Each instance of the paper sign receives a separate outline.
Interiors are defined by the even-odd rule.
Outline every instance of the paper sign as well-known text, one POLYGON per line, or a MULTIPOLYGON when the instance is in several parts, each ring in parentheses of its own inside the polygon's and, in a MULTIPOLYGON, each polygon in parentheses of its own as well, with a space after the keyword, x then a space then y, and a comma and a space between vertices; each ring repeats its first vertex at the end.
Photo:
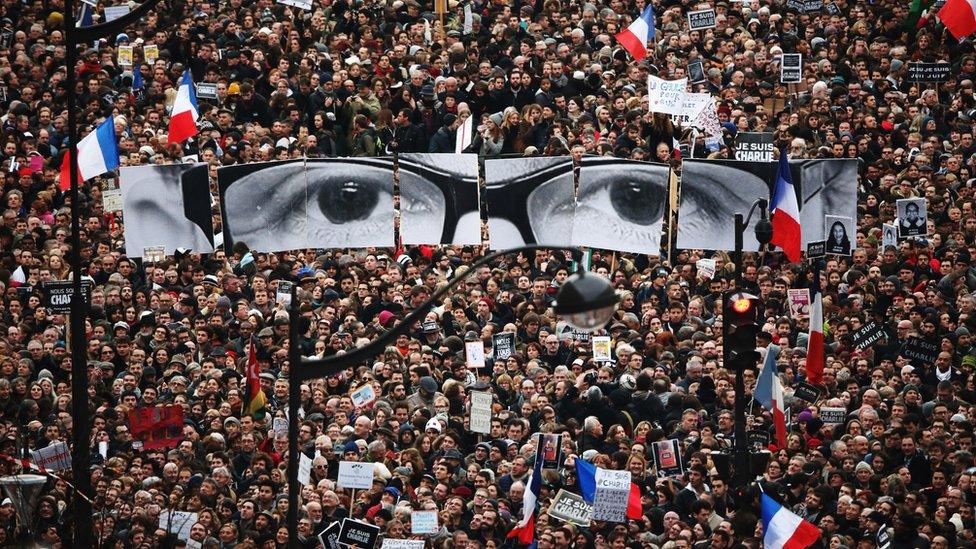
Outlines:
POLYGON ((151 263, 157 263, 163 261, 165 258, 165 246, 146 246, 143 251, 143 261, 151 263))
POLYGON ((506 360, 514 354, 515 348, 515 334, 510 332, 505 332, 493 335, 492 339, 493 355, 496 360, 506 360))
POLYGON ((897 247, 898 241, 897 227, 893 224, 883 224, 882 235, 882 250, 883 250, 890 246, 897 247))
POLYGON ((109 6, 105 6, 104 11, 105 22, 110 22, 123 16, 129 13, 130 11, 128 4, 121 4, 123 5, 109 6))
POLYGON ((272 427, 273 431, 276 436, 280 434, 286 436, 288 431, 288 422, 286 418, 280 417, 274 417, 272 427))
POLYGON ((413 511, 411 514, 411 530, 412 534, 433 534, 439 532, 438 519, 438 515, 437 511, 413 511))
POLYGON ((802 79, 802 54, 782 54, 781 67, 781 83, 799 83, 802 79))
POLYGON ((596 362, 608 362, 612 360, 611 353, 611 340, 610 336, 592 336, 593 355, 596 362))
POLYGON ((672 439, 668 440, 663 440, 652 443, 652 452, 657 476, 660 478, 679 476, 684 473, 679 444, 677 439, 672 439))
POLYGON ((476 341, 469 341, 465 342, 465 352, 467 367, 470 369, 475 369, 486 368, 485 358, 484 341, 478 340, 476 341))
POLYGON ((158 46, 154 44, 147 44, 143 46, 143 55, 147 63, 152 64, 159 58, 159 53, 158 46))
POLYGON ((352 392, 350 397, 357 408, 365 407, 375 401, 376 397, 375 390, 371 384, 367 384, 352 392))
POLYGON ((131 67, 133 64, 133 47, 130 45, 120 45, 118 48, 118 64, 122 66, 126 66, 131 67))
POLYGON ((118 188, 111 189, 106 189, 102 191, 103 208, 107 212, 115 212, 122 211, 123 205, 122 191, 118 188))
POLYGON ((716 260, 709 258, 698 259, 696 263, 698 274, 702 279, 711 279, 715 276, 716 270, 716 260))
POLYGON ((474 433, 489 434, 491 429, 492 407, 493 399, 491 393, 484 391, 471 391, 470 396, 471 409, 470 413, 469 430, 474 433))
POLYGON ((311 480, 312 460, 303 452, 299 454, 300 462, 299 460, 298 479, 303 486, 309 484, 311 480))
POLYGON ((422 540, 417 540, 395 539, 385 538, 381 546, 381 549, 424 549, 426 541, 422 540))
POLYGON ((590 523, 590 518, 592 514, 592 507, 579 495, 560 489, 554 498, 548 510, 548 515, 559 520, 582 527, 588 527, 590 523))
POLYGON ((276 291, 276 302, 281 304, 286 307, 290 307, 291 303, 293 283, 288 281, 279 280, 276 291))
POLYGON ((704 9, 706 10, 690 11, 687 13, 687 17, 690 31, 703 30, 716 27, 716 13, 714 9, 704 9))
POLYGON ((908 63, 908 69, 906 79, 911 82, 942 82, 949 79, 952 74, 952 67, 950 63, 946 62, 927 63, 921 62, 908 63))
POLYGON ((593 520, 615 522, 626 522, 626 514, 630 491, 631 473, 626 471, 609 470, 597 467, 595 482, 596 488, 594 498, 594 503, 592 516, 593 520))
POLYGON ((159 528, 176 535, 181 540, 188 540, 192 526, 198 521, 198 514, 184 511, 175 511, 163 510, 159 516, 159 528))
POLYGON ((846 419, 846 409, 841 407, 820 407, 820 418, 824 424, 833 425, 844 423, 846 419))
POLYGON ((548 469, 557 470, 561 467, 563 462, 562 439, 562 434, 546 433, 539 433, 537 441, 536 460, 542 460, 542 469, 548 469))
POLYGON ((687 78, 676 80, 664 80, 652 75, 648 77, 648 91, 649 111, 669 114, 682 115, 686 114, 679 104, 685 95, 688 82, 687 78))
POLYGON ((66 470, 71 468, 71 456, 70 451, 66 442, 60 442, 31 452, 33 462, 42 469, 51 472, 57 472, 66 470))
POLYGON ((699 58, 688 63, 687 68, 689 79, 692 84, 704 83, 707 80, 702 62, 699 58))
POLYGON ((789 288, 787 297, 789 306, 790 314, 793 318, 808 318, 810 311, 810 293, 808 288, 789 288))
POLYGON ((337 482, 339 488, 364 489, 368 489, 372 487, 374 469, 372 464, 368 463, 348 461, 340 461, 337 482))
POLYGON ((373 549, 378 538, 380 528, 371 524, 366 523, 344 518, 342 524, 338 538, 340 543, 347 545, 354 545, 358 548, 367 549, 373 549))

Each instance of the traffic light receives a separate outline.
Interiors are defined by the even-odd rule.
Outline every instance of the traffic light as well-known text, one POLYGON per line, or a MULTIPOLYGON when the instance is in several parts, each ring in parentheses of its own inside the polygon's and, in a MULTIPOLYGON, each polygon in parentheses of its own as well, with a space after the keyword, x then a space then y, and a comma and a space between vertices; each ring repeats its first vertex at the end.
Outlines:
POLYGON ((725 351, 726 368, 735 371, 757 368, 759 355, 756 351, 756 339, 759 332, 759 299, 753 295, 741 291, 727 293, 725 297, 723 317, 723 344, 725 351))

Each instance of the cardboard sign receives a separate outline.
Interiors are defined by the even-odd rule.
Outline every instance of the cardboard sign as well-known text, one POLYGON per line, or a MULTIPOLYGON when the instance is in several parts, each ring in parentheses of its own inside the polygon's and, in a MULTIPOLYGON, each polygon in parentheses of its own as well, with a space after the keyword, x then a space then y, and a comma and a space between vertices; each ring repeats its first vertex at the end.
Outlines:
POLYGON ((395 539, 385 538, 382 543, 381 549, 424 549, 426 541, 422 540, 417 540, 395 539))
POLYGON ((541 460, 543 469, 557 470, 561 467, 563 462, 562 439, 563 435, 550 433, 539 433, 538 436, 536 450, 536 460, 541 460))
POLYGON ((676 80, 664 80, 652 75, 648 77, 648 90, 649 112, 658 112, 667 114, 682 115, 686 114, 681 106, 681 102, 686 92, 688 82, 687 78, 676 80))
POLYGON ((657 441, 652 444, 652 452, 656 473, 658 478, 680 476, 684 473, 680 449, 677 439, 657 441))
POLYGON ((810 299, 810 292, 808 288, 789 288, 787 297, 790 315, 795 318, 809 318, 811 300, 810 299))
POLYGON ((324 549, 341 549, 338 539, 341 523, 337 521, 331 523, 328 527, 318 534, 318 538, 322 544, 324 549))
POLYGON ((716 14, 715 10, 710 8, 710 9, 691 11, 687 12, 687 17, 690 31, 703 30, 716 27, 716 14))
POLYGON ((716 269, 716 260, 709 258, 698 259, 696 266, 700 278, 709 280, 715 277, 716 269))
POLYGON ((922 363, 933 364, 937 358, 940 350, 938 342, 929 342, 918 337, 912 336, 906 341, 901 350, 900 355, 915 361, 922 363))
POLYGON ((157 45, 153 44, 147 44, 143 46, 143 55, 147 63, 152 64, 159 58, 159 50, 157 45))
POLYGON ((148 246, 143 249, 143 262, 158 263, 165 259, 165 246, 148 246))
POLYGON ((300 460, 299 459, 298 480, 303 486, 310 484, 311 479, 312 461, 303 451, 299 456, 300 460))
MULTIPOLYGON (((70 314, 71 310, 72 298, 74 294, 73 287, 73 281, 69 280, 59 280, 57 281, 50 281, 42 283, 43 306, 49 309, 55 314, 70 314)), ((92 283, 90 280, 82 279, 81 284, 82 295, 86 304, 90 304, 91 297, 92 283)))
POLYGON ((598 467, 595 476, 595 490, 593 511, 592 516, 593 520, 613 522, 626 522, 626 514, 629 498, 631 479, 631 473, 627 471, 609 470, 598 467))
POLYGON ((822 407, 820 410, 820 418, 824 424, 833 425, 845 423, 847 413, 846 409, 841 407, 822 407))
POLYGON ((853 335, 853 339, 855 348, 862 350, 869 348, 877 341, 887 336, 884 326, 872 320, 859 328, 853 335))
POLYGON ((371 384, 367 384, 352 392, 350 395, 354 405, 358 408, 366 407, 373 403, 376 399, 375 390, 371 384))
POLYGON ((590 523, 590 518, 592 514, 592 507, 579 495, 560 489, 557 493, 548 509, 548 516, 581 527, 588 527, 590 523))
POLYGON ((807 246, 807 255, 809 259, 819 258, 825 256, 826 250, 826 241, 821 240, 817 241, 809 242, 807 246))
POLYGON ((51 472, 57 472, 66 470, 71 468, 71 454, 68 446, 66 442, 59 442, 31 452, 32 460, 35 464, 43 470, 51 472))
POLYGON ((205 82, 201 82, 196 84, 196 94, 198 99, 217 99, 216 83, 205 82))
POLYGON ((292 296, 292 290, 294 286, 294 283, 287 281, 279 280, 276 290, 276 302, 288 308, 291 304, 292 296))
POLYGON ((484 391, 472 391, 470 394, 470 402, 471 408, 470 413, 469 430, 474 433, 489 434, 491 429, 492 407, 493 399, 491 393, 484 391))
POLYGON ((801 382, 794 388, 794 397, 813 403, 818 402, 823 393, 823 389, 819 387, 806 382, 801 382))
POLYGON ((359 548, 368 549, 373 549, 379 536, 380 528, 377 526, 347 518, 344 518, 340 529, 338 539, 339 543, 347 545, 355 545, 359 548))
POLYGON ((465 341, 465 354, 467 367, 470 369, 481 369, 486 367, 484 342, 480 340, 475 341, 465 341))
POLYGON ((611 351, 611 340, 610 336, 593 336, 592 340, 593 356, 596 362, 609 362, 612 360, 611 351))
POLYGON ((130 11, 128 4, 120 4, 122 5, 108 6, 104 7, 104 14, 105 22, 110 22, 123 16, 128 14, 130 11))
POLYGON ((800 83, 802 80, 802 54, 791 53, 782 55, 781 64, 781 83, 800 83))
POLYGON ((374 466, 370 463, 347 461, 341 461, 339 465, 337 484, 340 488, 363 489, 371 489, 374 475, 374 466))
POLYGON ((493 355, 496 360, 506 360, 515 354, 516 334, 509 332, 505 332, 493 335, 492 339, 493 355))
POLYGON ((688 62, 687 70, 690 83, 694 84, 703 83, 707 80, 702 61, 699 59, 688 62))
POLYGON ((774 137, 772 133, 748 132, 739 132, 735 138, 735 160, 754 162, 774 162, 774 137))
POLYGON ((416 510, 411 512, 411 534, 433 534, 439 532, 438 517, 438 511, 420 511, 416 510))
POLYGON ((907 80, 911 82, 943 82, 952 77, 951 63, 946 62, 926 63, 920 62, 908 62, 907 80))
POLYGON ((102 190, 103 209, 107 212, 117 212, 122 211, 123 207, 122 189, 116 188, 102 190))

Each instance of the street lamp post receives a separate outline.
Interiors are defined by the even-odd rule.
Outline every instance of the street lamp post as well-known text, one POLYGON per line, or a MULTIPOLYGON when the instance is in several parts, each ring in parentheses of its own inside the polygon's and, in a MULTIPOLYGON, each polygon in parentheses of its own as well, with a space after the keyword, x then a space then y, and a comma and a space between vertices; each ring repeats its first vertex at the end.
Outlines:
MULTIPOLYGON (((453 278, 394 327, 369 343, 347 353, 316 359, 303 359, 299 345, 300 338, 297 287, 293 291, 289 314, 289 412, 288 495, 289 499, 288 514, 289 548, 298 549, 298 496, 300 489, 298 478, 299 454, 297 410, 300 406, 300 386, 303 381, 332 376, 381 354, 398 336, 406 332, 417 322, 422 320, 429 310, 461 282, 473 274, 478 268, 506 255, 551 248, 547 246, 531 245, 492 253, 474 262, 466 272, 453 278)), ((611 318, 619 298, 607 279, 598 275, 580 271, 569 277, 560 289, 555 304, 555 314, 565 317, 568 323, 580 329, 593 330, 605 325, 611 318)))

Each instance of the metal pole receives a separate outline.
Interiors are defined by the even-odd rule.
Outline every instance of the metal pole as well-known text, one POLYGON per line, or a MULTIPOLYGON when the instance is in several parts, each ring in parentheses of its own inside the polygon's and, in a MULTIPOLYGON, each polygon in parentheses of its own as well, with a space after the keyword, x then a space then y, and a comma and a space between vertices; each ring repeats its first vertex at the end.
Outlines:
POLYGON ((289 534, 288 541, 288 549, 298 549, 299 495, 301 489, 298 478, 299 458, 299 425, 298 410, 301 406, 300 399, 300 388, 302 381, 298 373, 302 358, 300 347, 299 316, 297 289, 297 284, 292 287, 291 303, 289 307, 289 362, 288 427, 289 444, 288 463, 288 500, 289 504, 287 517, 289 534))
POLYGON ((70 241, 72 251, 71 268, 73 278, 70 322, 72 366, 72 405, 73 427, 72 469, 75 489, 86 497, 74 497, 74 532, 73 545, 80 547, 89 547, 93 545, 91 497, 90 456, 90 425, 85 332, 86 304, 81 292, 82 265, 80 231, 80 184, 76 156, 76 146, 78 142, 76 80, 77 45, 74 34, 76 24, 74 15, 73 0, 64 0, 67 75, 65 83, 68 126, 70 165, 71 236, 70 241))
MULTIPOLYGON (((734 479, 736 487, 744 487, 750 482, 750 465, 746 431, 746 410, 745 389, 743 375, 743 368, 736 364, 734 388, 735 393, 734 416, 734 479)), ((735 247, 732 260, 735 266, 735 283, 736 291, 741 290, 741 282, 744 232, 746 228, 742 213, 735 213, 734 217, 735 225, 735 247)), ((723 335, 723 347, 725 351, 726 367, 730 365, 731 352, 728 341, 723 335)), ((729 319, 723 319, 723 331, 728 334, 729 319)), ((734 293, 730 291, 726 294, 723 305, 728 307, 730 296, 734 293)))

